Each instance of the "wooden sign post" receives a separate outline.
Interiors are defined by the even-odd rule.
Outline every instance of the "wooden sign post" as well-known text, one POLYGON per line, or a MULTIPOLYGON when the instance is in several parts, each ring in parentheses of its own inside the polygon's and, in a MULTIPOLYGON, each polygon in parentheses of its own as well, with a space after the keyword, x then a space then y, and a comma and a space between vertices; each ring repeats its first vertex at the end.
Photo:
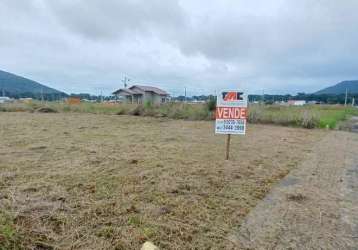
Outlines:
POLYGON ((226 147, 226 158, 224 159, 229 160, 230 150, 230 146, 231 134, 227 134, 226 147))
POLYGON ((243 92, 230 91, 220 93, 217 98, 216 119, 216 128, 215 130, 216 134, 227 134, 226 147, 226 155, 225 159, 229 161, 230 151, 230 147, 231 135, 246 135, 247 105, 247 96, 245 96, 243 92))

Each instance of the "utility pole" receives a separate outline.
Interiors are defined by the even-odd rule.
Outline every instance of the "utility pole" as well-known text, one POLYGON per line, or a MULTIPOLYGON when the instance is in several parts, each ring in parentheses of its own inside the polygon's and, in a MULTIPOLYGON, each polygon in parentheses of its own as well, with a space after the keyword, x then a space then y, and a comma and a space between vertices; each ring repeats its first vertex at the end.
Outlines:
POLYGON ((44 101, 43 88, 41 88, 41 101, 43 104, 44 101))
POLYGON ((345 100, 345 106, 347 106, 348 96, 348 90, 346 87, 345 100))
POLYGON ((185 96, 184 102, 188 101, 187 100, 187 90, 185 86, 184 90, 185 94, 184 96, 185 96))
POLYGON ((128 85, 126 84, 131 80, 125 76, 123 80, 122 81, 124 85, 124 88, 127 88, 128 85))

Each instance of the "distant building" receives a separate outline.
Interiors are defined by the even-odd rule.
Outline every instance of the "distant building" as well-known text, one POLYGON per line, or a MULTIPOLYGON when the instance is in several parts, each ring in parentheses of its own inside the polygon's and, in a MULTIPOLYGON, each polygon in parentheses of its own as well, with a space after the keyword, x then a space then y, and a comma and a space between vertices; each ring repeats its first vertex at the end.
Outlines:
POLYGON ((314 105, 321 104, 321 102, 317 101, 308 101, 307 104, 314 105))
POLYGON ((20 102, 29 104, 32 103, 33 99, 31 98, 20 98, 19 100, 20 102))
POLYGON ((2 96, 4 97, 0 97, 0 103, 4 103, 11 102, 14 100, 8 97, 2 96))
POLYGON ((149 102, 153 104, 159 104, 167 102, 169 99, 169 94, 165 91, 156 87, 148 86, 135 85, 129 88, 123 88, 116 91, 112 94, 120 98, 123 98, 126 103, 129 103, 142 104, 146 102, 149 102))
POLYGON ((288 105, 297 106, 302 106, 306 104, 306 101, 304 100, 289 100, 288 103, 288 105))

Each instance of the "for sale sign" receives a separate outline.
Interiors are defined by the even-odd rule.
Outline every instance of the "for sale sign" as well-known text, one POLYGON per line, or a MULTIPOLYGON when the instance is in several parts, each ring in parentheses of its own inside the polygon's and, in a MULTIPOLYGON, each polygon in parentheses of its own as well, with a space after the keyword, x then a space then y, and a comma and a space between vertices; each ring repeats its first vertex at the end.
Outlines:
POLYGON ((216 134, 235 134, 244 135, 246 132, 247 110, 247 96, 243 92, 232 91, 222 92, 217 98, 216 121, 216 134))

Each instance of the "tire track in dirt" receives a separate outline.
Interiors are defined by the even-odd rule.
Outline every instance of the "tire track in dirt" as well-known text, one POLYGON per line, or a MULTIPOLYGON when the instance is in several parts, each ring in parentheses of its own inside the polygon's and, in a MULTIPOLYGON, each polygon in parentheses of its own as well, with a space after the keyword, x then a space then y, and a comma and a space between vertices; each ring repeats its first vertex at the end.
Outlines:
POLYGON ((271 192, 248 216, 238 231, 228 237, 230 244, 227 249, 358 249, 358 133, 336 131, 328 134, 324 139, 317 143, 309 157, 276 186, 271 192))

